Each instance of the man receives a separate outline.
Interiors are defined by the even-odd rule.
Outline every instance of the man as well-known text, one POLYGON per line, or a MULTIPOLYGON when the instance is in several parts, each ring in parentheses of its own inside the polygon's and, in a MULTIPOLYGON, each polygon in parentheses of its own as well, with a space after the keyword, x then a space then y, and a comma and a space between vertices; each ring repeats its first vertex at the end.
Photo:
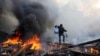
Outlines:
POLYGON ((67 29, 66 31, 61 23, 59 27, 58 26, 59 30, 59 34, 58 32, 59 38, 59 44, 61 44, 61 36, 63 36, 63 44, 65 41, 65 37, 64 32, 67 32, 67 29))

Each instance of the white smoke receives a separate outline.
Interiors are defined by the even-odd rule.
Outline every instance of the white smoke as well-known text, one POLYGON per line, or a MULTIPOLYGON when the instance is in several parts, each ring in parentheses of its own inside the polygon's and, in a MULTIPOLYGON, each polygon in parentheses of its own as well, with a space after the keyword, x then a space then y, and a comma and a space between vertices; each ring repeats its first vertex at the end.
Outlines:
MULTIPOLYGON (((68 39, 67 37, 66 42, 74 44, 76 44, 92 40, 100 38, 99 33, 100 35, 100 24, 99 26, 100 22, 99 24, 100 20, 100 1, 98 0, 57 0, 57 1, 59 5, 59 11, 60 13, 58 19, 55 24, 56 26, 56 24, 58 25, 62 23, 64 26, 68 31, 67 34, 68 32, 68 39)), ((55 40, 57 40, 56 38, 55 40)))
MULTIPOLYGON (((66 42, 76 44, 87 41, 99 38, 100 31, 99 28, 100 28, 99 24, 100 18, 99 20, 100 16, 100 1, 98 0, 94 1, 96 0, 29 0, 35 2, 39 2, 43 4, 49 12, 48 12, 51 19, 49 20, 53 19, 57 19, 55 23, 56 26, 56 24, 58 25, 62 23, 66 29, 67 31, 68 29, 67 35, 68 33, 68 39, 67 37, 66 42), (58 11, 59 9, 59 13, 58 11)), ((0 20, 0 25, 1 23, 0 30, 7 32, 5 31, 9 32, 8 33, 13 31, 16 27, 17 25, 18 27, 18 20, 15 19, 17 18, 13 15, 12 11, 13 7, 13 4, 10 2, 9 1, 12 1, 10 0, 6 0, 4 1, 8 1, 8 4, 7 2, 6 5, 1 6, 5 8, 2 9, 4 9, 2 14, 2 18, 0 20), (9 3, 12 6, 8 6, 9 3), (2 28, 4 28, 5 26, 6 30, 2 28), (2 21, 3 19, 4 21, 2 21), (4 19, 5 17, 5 20, 4 19)), ((47 35, 54 39, 55 42, 59 41, 58 40, 58 35, 56 35, 53 33, 53 29, 51 29, 45 33, 47 34, 47 35)), ((13 0, 16 2, 18 1, 13 0)), ((24 0, 20 0, 22 1, 24 0)), ((0 3, 2 3, 1 1, 0 3)), ((48 25, 50 25, 49 23, 48 25)))

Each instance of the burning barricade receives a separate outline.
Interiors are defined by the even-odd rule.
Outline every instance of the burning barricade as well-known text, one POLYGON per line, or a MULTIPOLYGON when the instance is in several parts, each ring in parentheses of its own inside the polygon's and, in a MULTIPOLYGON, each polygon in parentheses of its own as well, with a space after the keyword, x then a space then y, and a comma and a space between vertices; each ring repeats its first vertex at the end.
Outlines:
MULTIPOLYGON (((16 34, 11 37, 10 37, 0 45, 0 56, 4 55, 13 56, 29 56, 27 55, 36 56, 41 56, 41 54, 43 50, 42 43, 38 35, 36 34, 35 34, 31 37, 25 41, 24 42, 21 38, 21 33, 20 32, 16 32, 16 34)), ((65 44, 54 43, 50 43, 46 46, 48 47, 47 50, 48 48, 47 53, 48 55, 45 56, 51 55, 51 56, 55 55, 56 56, 62 55, 62 56, 66 55, 77 56, 77 54, 81 54, 80 55, 82 54, 83 56, 87 56, 91 54, 92 55, 96 55, 100 54, 100 50, 92 46, 86 46, 88 47, 80 46, 82 47, 78 46, 74 47, 73 45, 65 43, 65 44)))
POLYGON ((41 42, 38 35, 36 34, 35 34, 30 38, 25 41, 24 42, 21 38, 21 34, 19 32, 15 32, 17 33, 13 36, 7 39, 6 41, 1 44, 1 46, 2 48, 0 49, 3 49, 2 53, 4 54, 5 52, 5 55, 17 56, 21 54, 22 55, 26 55, 26 53, 31 53, 32 55, 36 52, 38 52, 38 53, 42 50, 41 43, 41 42), (28 52, 27 50, 28 48, 28 52))

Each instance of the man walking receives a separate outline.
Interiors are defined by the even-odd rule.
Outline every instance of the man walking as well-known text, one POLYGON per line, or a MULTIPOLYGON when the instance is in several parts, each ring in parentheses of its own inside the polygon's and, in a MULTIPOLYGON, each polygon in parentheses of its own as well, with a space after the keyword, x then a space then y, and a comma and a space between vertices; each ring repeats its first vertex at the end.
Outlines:
POLYGON ((61 44, 61 36, 63 36, 63 44, 65 41, 65 37, 64 32, 67 32, 67 29, 66 31, 61 23, 59 27, 58 26, 59 32, 58 31, 59 39, 59 44, 61 44))

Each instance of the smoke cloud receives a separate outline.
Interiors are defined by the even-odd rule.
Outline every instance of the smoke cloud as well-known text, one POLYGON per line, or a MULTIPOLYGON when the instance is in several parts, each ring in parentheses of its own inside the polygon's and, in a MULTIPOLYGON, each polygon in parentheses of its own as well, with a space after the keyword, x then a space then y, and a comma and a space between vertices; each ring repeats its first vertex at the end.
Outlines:
MULTIPOLYGON (((72 0, 67 0, 61 1, 63 0, 57 0, 57 1, 59 4, 60 17, 59 15, 58 19, 55 24, 58 24, 58 26, 61 22, 68 31, 67 34, 68 34, 68 38, 66 38, 66 42, 68 43, 77 44, 84 42, 90 41, 95 39, 99 39, 100 37, 100 24, 99 26, 100 18, 99 20, 100 16, 100 10, 99 12, 100 8, 100 2, 99 0, 93 1, 95 0, 83 0, 85 1, 81 0, 74 0, 76 1, 72 0)), ((54 41, 59 41, 57 40, 58 38, 56 37, 54 41)))
POLYGON ((99 0, 93 1, 95 0, 74 0, 76 1, 72 0, 0 0, 0 31, 2 31, 10 34, 14 33, 13 31, 17 29, 20 30, 23 35, 23 39, 25 39, 30 36, 31 36, 36 33, 42 37, 44 42, 46 41, 53 40, 55 42, 59 41, 58 40, 58 35, 55 35, 53 32, 53 28, 52 26, 61 24, 62 23, 67 31, 68 37, 67 39, 66 37, 66 42, 69 43, 76 44, 92 40, 97 39, 100 37, 100 32, 99 27, 100 29, 99 23, 100 19, 100 2, 99 0))
POLYGON ((26 39, 28 38, 26 37, 30 37, 34 34, 37 34, 41 36, 46 30, 47 28, 51 28, 54 24, 54 22, 57 16, 57 11, 58 13, 57 8, 57 6, 55 1, 45 0, 40 1, 42 0, 16 0, 18 1, 14 0, 1 0, 0 2, 1 6, 0 4, 1 11, 0 9, 1 13, 0 14, 1 14, 0 25, 0 31, 2 31, 10 34, 14 33, 15 30, 17 30, 21 32, 23 37, 21 38, 26 39), (47 4, 50 2, 52 4, 47 4))
POLYGON ((6 32, 7 33, 12 34, 12 30, 13 32, 19 24, 19 23, 17 19, 13 13, 12 14, 13 6, 13 2, 12 4, 11 0, 0 0, 0 31, 6 32))

